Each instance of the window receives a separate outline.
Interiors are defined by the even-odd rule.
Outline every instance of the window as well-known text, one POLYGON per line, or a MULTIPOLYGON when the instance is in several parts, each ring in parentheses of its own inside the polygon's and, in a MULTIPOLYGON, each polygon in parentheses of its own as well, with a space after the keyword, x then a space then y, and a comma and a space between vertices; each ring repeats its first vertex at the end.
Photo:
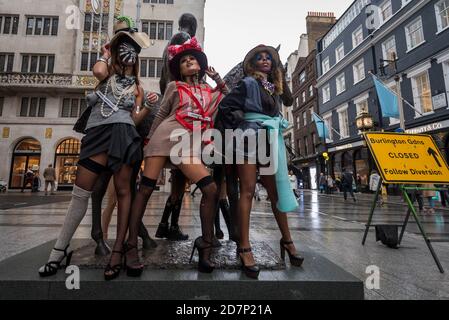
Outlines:
POLYGON ((81 57, 81 65, 80 67, 81 71, 92 71, 94 66, 96 63, 99 57, 99 53, 97 52, 82 52, 81 57))
POLYGON ((391 18, 393 14, 392 5, 391 0, 386 0, 388 1, 384 1, 380 6, 381 21, 384 22, 385 22, 391 18))
POLYGON ((306 92, 304 92, 306 91, 302 92, 302 103, 305 103, 306 101, 306 92))
MULTIPOLYGON (((393 60, 395 57, 397 53, 396 46, 395 36, 393 36, 391 37, 382 43, 382 47, 383 57, 384 60, 393 60)), ((389 63, 387 62, 383 63, 386 65, 389 63)))
POLYGON ((356 84, 365 79, 365 73, 364 58, 353 65, 353 72, 354 80, 354 84, 356 84))
POLYGON ((303 112, 302 116, 303 118, 303 125, 304 127, 307 126, 307 112, 305 112, 307 111, 303 112))
POLYGON ((61 112, 61 117, 66 118, 77 118, 85 111, 86 107, 86 100, 83 98, 64 98, 63 100, 61 112))
POLYGON ((415 106, 420 110, 423 114, 428 113, 433 111, 430 82, 429 78, 428 71, 426 71, 412 78, 412 82, 414 101, 415 106))
POLYGON ((348 111, 348 107, 346 106, 337 110, 339 121, 339 126, 341 138, 344 139, 349 137, 349 128, 348 111))
POLYGON ((12 53, 0 53, 0 72, 12 72, 13 70, 14 54, 12 53))
POLYGON ((300 129, 301 127, 300 118, 298 115, 296 118, 296 123, 297 129, 300 129))
POLYGON ((425 42, 423 30, 422 21, 421 17, 419 17, 411 23, 407 26, 406 25, 405 29, 407 44, 408 51, 412 50, 420 45, 425 42))
POLYGON ((312 133, 311 137, 312 143, 312 154, 316 154, 316 137, 315 133, 312 133))
POLYGON ((41 55, 29 54, 31 55, 25 54, 27 55, 22 55, 22 64, 21 73, 53 73, 54 71, 55 55, 41 55))
POLYGON ((0 34, 12 34, 17 35, 18 31, 19 21, 19 16, 4 15, 0 15, 0 34))
POLYGON ((449 0, 442 0, 435 4, 436 17, 437 19, 438 31, 440 32, 448 28, 449 24, 449 0))
POLYGON ((308 137, 306 137, 308 136, 304 137, 304 155, 307 156, 309 154, 308 149, 308 137))
POLYGON ((306 74, 304 70, 303 73, 302 71, 299 77, 299 83, 302 84, 306 81, 306 74))
POLYGON ((41 98, 33 97, 31 98, 27 97, 23 97, 22 100, 20 112, 20 117, 45 117, 46 98, 41 98))
POLYGON ((161 76, 163 64, 163 60, 154 58, 152 59, 141 59, 140 64, 141 62, 141 67, 140 76, 144 78, 160 78, 161 76))
POLYGON ((27 16, 27 24, 26 35, 49 35, 56 36, 58 31, 59 21, 59 17, 53 17, 31 16, 27 16))
POLYGON ((142 24, 142 31, 148 34, 151 40, 169 40, 172 38, 173 34, 173 22, 171 21, 143 21, 142 24))
POLYGON ((344 73, 336 77, 336 81, 337 95, 338 95, 345 91, 346 89, 345 79, 345 75, 344 73))
POLYGON ((324 61, 323 59, 322 66, 322 70, 323 74, 327 73, 330 69, 330 61, 328 56, 324 61))
POLYGON ((0 117, 2 117, 3 109, 4 102, 4 98, 2 97, 0 97, 0 117))
POLYGON ((329 101, 330 101, 330 88, 329 84, 325 86, 324 86, 322 90, 323 99, 323 103, 325 103, 329 101))
POLYGON ((363 41, 364 40, 363 35, 363 29, 361 25, 360 27, 353 32, 352 36, 353 48, 355 48, 360 45, 363 41))
POLYGON ((332 117, 332 113, 327 113, 329 114, 323 115, 323 119, 326 127, 327 127, 329 134, 329 138, 326 142, 328 143, 333 141, 333 132, 332 117))
POLYGON ((343 59, 345 55, 344 48, 344 43, 342 43, 336 50, 336 63, 337 63, 343 59))
POLYGON ((313 97, 314 95, 314 89, 313 85, 310 85, 309 88, 309 97, 313 97))

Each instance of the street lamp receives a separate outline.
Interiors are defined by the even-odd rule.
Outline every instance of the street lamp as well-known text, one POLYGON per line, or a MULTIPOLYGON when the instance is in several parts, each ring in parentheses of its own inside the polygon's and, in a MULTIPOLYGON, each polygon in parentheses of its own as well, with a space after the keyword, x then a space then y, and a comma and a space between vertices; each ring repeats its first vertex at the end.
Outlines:
POLYGON ((356 119, 356 125, 358 129, 359 130, 363 132, 366 131, 373 129, 374 125, 373 117, 368 113, 366 112, 362 112, 356 119))

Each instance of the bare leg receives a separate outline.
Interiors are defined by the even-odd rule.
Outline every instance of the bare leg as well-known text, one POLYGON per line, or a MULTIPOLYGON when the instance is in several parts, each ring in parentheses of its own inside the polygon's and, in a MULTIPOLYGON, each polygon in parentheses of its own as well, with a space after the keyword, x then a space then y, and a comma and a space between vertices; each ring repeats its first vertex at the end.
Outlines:
MULTIPOLYGON (((287 213, 280 213, 277 207, 278 196, 276 187, 275 176, 261 176, 261 181, 264 187, 266 188, 268 196, 270 200, 272 209, 277 223, 282 235, 282 240, 285 242, 291 242, 292 240, 288 223, 287 213)), ((293 255, 296 254, 296 249, 293 243, 286 246, 293 255)))
MULTIPOLYGON (((257 178, 257 165, 253 164, 244 164, 242 165, 237 165, 237 170, 240 181, 240 198, 238 202, 238 209, 239 217, 238 215, 239 243, 239 248, 251 248, 249 238, 250 220, 250 216, 257 178)), ((244 265, 248 266, 255 265, 255 261, 251 251, 246 253, 241 253, 244 265)))

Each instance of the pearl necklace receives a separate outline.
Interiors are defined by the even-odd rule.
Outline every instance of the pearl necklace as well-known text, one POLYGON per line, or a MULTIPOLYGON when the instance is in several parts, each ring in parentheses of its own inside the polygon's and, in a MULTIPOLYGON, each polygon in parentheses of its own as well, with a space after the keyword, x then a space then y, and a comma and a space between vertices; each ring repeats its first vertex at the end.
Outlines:
MULTIPOLYGON (((135 90, 135 84, 130 86, 129 88, 122 90, 121 94, 117 97, 116 91, 117 93, 118 91, 116 80, 114 75, 108 79, 105 90, 104 95, 106 97, 107 97, 108 90, 110 85, 112 90, 113 95, 116 100, 117 101, 116 106, 120 105, 121 102, 124 97, 128 95, 135 90), (112 78, 114 78, 114 81, 112 81, 112 78)), ((109 118, 115 112, 112 108, 108 114, 105 110, 105 102, 103 99, 100 110, 101 114, 104 118, 109 118)))

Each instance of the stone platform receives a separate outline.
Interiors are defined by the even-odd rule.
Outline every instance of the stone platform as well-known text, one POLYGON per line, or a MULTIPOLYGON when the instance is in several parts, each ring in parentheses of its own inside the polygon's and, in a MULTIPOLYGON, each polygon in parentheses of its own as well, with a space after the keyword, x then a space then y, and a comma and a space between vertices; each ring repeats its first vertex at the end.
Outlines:
POLYGON ((107 262, 107 258, 98 258, 93 256, 94 246, 91 240, 74 240, 71 245, 76 250, 71 264, 80 267, 80 290, 68 290, 65 283, 68 276, 61 269, 56 276, 43 279, 39 277, 37 269, 45 263, 54 242, 52 241, 0 262, 0 299, 120 299, 153 300, 169 299, 180 300, 200 300, 209 299, 232 300, 329 299, 364 299, 364 283, 323 257, 311 252, 302 252, 305 260, 302 268, 290 267, 288 260, 286 265, 272 248, 277 248, 278 243, 252 242, 255 258, 262 270, 258 280, 249 279, 239 270, 240 264, 236 259, 234 243, 224 241, 212 258, 217 263, 217 269, 211 274, 201 274, 196 271, 197 253, 191 265, 189 261, 193 241, 177 243, 160 241, 157 249, 141 252, 146 268, 144 273, 140 279, 128 278, 124 273, 117 279, 108 283, 103 280, 103 269, 107 262))

